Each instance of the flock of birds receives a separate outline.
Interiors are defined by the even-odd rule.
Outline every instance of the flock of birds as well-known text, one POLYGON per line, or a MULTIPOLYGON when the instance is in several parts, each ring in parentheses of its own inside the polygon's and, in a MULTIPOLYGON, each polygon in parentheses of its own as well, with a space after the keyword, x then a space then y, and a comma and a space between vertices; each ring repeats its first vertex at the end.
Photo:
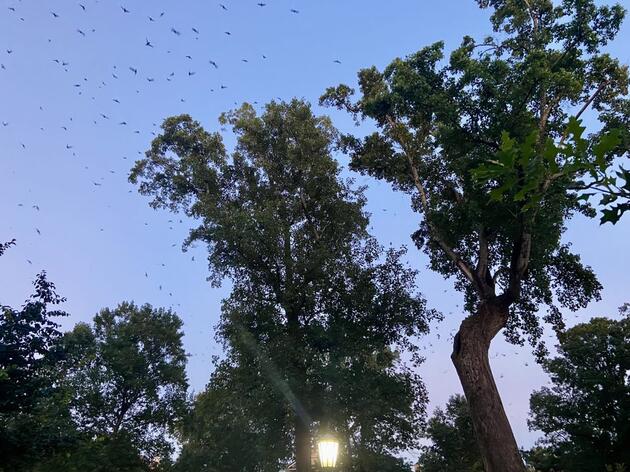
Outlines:
MULTIPOLYGON (((45 79, 64 90, 57 92, 74 98, 67 106, 39 104, 36 110, 29 110, 29 115, 48 112, 53 115, 44 126, 38 126, 36 118, 27 124, 41 133, 52 133, 54 142, 62 140, 61 149, 54 152, 72 158, 75 165, 80 167, 92 192, 101 192, 103 206, 111 209, 110 196, 116 192, 137 193, 126 182, 127 175, 136 157, 141 157, 158 131, 158 120, 175 112, 188 112, 187 107, 194 107, 200 94, 217 94, 230 88, 229 79, 239 75, 233 71, 238 64, 249 67, 275 60, 283 67, 292 59, 262 49, 262 42, 230 58, 209 57, 216 48, 207 47, 208 54, 199 56, 204 44, 221 36, 228 42, 239 35, 237 30, 217 27, 210 31, 201 18, 194 18, 194 23, 182 28, 170 20, 168 10, 147 14, 135 10, 141 8, 95 0, 65 5, 76 10, 69 14, 61 10, 48 10, 53 3, 44 2, 25 8, 26 0, 16 0, 2 14, 4 22, 13 21, 28 25, 33 8, 40 8, 38 21, 52 23, 23 30, 25 34, 38 28, 44 36, 37 47, 43 50, 48 45, 55 55, 49 58, 40 52, 35 55, 42 63, 37 66, 45 79), (78 43, 99 34, 103 26, 97 16, 88 17, 94 7, 107 8, 107 14, 123 27, 135 29, 136 44, 125 46, 114 54, 126 59, 110 66, 94 65, 93 59, 84 52, 73 54, 74 45, 82 51, 87 50, 78 43), (170 108, 146 122, 146 115, 138 111, 162 98, 165 89, 171 95, 170 108), (115 149, 125 148, 118 156, 101 159, 107 152, 97 151, 98 146, 111 141, 115 149), (62 23, 68 14, 75 21, 78 14, 87 18, 79 26, 62 23), (55 31, 62 37, 63 47, 56 47, 55 31), (86 134, 96 137, 96 142, 87 143, 86 134), (122 22, 127 18, 133 18, 131 25, 122 22), (99 126, 97 133, 88 129, 99 126), (153 93, 151 87, 162 87, 153 93)), ((26 133, 23 122, 19 132, 13 130, 13 110, 3 106, 0 110, 0 141, 7 156, 5 141, 13 139, 17 148, 7 154, 17 163, 45 138, 42 134, 26 133)), ((134 222, 145 227, 147 233, 159 233, 162 239, 170 238, 163 249, 177 253, 191 223, 184 219, 159 219, 146 207, 146 217, 134 222)), ((46 186, 54 182, 22 182, 29 191, 16 196, 17 201, 5 199, 0 204, 15 204, 21 211, 32 210, 26 218, 33 223, 32 234, 39 245, 46 245, 47 234, 40 217, 49 203, 45 201, 26 201, 32 194, 30 186, 40 186, 40 197, 46 194, 46 186)), ((158 262, 150 269, 138 269, 138 277, 150 282, 161 301, 174 307, 181 307, 176 289, 170 287, 175 277, 166 262, 158 262)), ((13 59, 18 55, 28 55, 30 51, 14 38, 2 38, 6 45, 0 53, 0 84, 13 74, 21 74, 13 59)), ((434 342, 447 347, 455 331, 451 331, 446 343, 438 336, 422 347, 428 359, 437 351, 434 342)), ((251 14, 278 7, 270 2, 251 3, 251 14)), ((216 3, 216 15, 230 15, 235 6, 225 3, 216 3)), ((245 98, 236 93, 221 101, 237 107, 245 98)), ((26 253, 25 262, 38 270, 45 267, 26 253)), ((115 229, 100 225, 92 229, 97 233, 116 233, 115 229)), ((201 357, 206 365, 213 352, 200 353, 201 349, 191 355, 201 357)), ((333 67, 343 64, 339 58, 330 57, 325 60, 333 67)), ((287 15, 304 15, 300 9, 286 8, 287 15)), ((444 369, 443 358, 439 373, 453 375, 453 368, 444 369)), ((267 96, 250 102, 258 106, 274 96, 267 96)), ((201 250, 197 255, 199 263, 205 267, 201 250)), ((13 83, 20 83, 23 77, 12 76, 13 83)), ((398 214, 390 210, 387 217, 396 218, 398 214)), ((10 170, 11 164, 4 161, 3 165, 10 170)), ((195 255, 189 255, 190 262, 195 262, 195 255)), ((241 73, 256 74, 255 69, 241 73)), ((6 173, 0 179, 13 178, 6 173)), ((203 349, 208 346, 204 336, 203 349)))
MULTIPOLYGON (((216 110, 208 113, 213 120, 220 112, 246 101, 258 106, 273 98, 280 100, 288 97, 268 96, 252 100, 239 92, 239 84, 232 88, 229 81, 245 74, 256 75, 255 67, 278 67, 291 60, 281 51, 271 54, 264 50, 266 42, 256 40, 250 45, 245 44, 252 34, 242 29, 238 16, 245 10, 251 20, 263 13, 267 19, 274 15, 288 15, 286 20, 303 15, 302 11, 283 2, 253 2, 247 6, 244 2, 199 4, 210 16, 183 15, 180 4, 149 13, 164 3, 130 5, 100 0, 55 3, 12 0, 0 14, 0 30, 9 25, 17 34, 0 33, 0 83, 12 83, 15 93, 5 86, 0 93, 10 105, 0 107, 0 142, 3 148, 2 179, 16 180, 26 167, 25 161, 66 156, 83 175, 86 183, 108 211, 115 210, 111 195, 121 189, 137 201, 136 190, 125 181, 134 161, 142 156, 159 129, 159 120, 169 115, 188 112, 197 103, 198 96, 223 92, 216 110), (18 103, 11 104, 10 94, 29 94, 26 83, 32 79, 39 81, 34 95, 52 99, 55 95, 68 98, 64 104, 40 101, 26 119, 17 112, 18 103), (137 112, 165 94, 170 103, 146 121, 147 114, 137 112), (101 151, 96 148, 112 141, 120 151, 101 151), (105 45, 102 55, 91 56, 92 44, 105 45), (42 156, 41 144, 47 140, 51 143, 47 156, 42 156), (118 42, 118 35, 126 41, 132 36, 134 44, 118 42), (87 143, 86 134, 95 136, 95 142, 87 143), (236 70, 238 64, 250 69, 236 70), (28 67, 36 68, 34 78, 28 67), (219 49, 229 49, 229 55, 219 49)), ((55 269, 30 248, 50 247, 53 229, 45 215, 50 208, 45 187, 57 185, 53 180, 25 181, 22 176, 21 192, 1 201, 0 205, 15 205, 22 219, 30 223, 32 233, 12 221, 4 227, 0 240, 17 236, 18 248, 31 273, 46 268, 54 279, 55 269)), ((182 304, 173 281, 175 258, 181 258, 180 246, 192 223, 184 219, 167 220, 146 207, 145 221, 134 221, 151 234, 160 233, 170 256, 148 268, 138 270, 137 276, 151 284, 156 293, 154 304, 181 308, 182 304)), ((100 223, 92 229, 95 233, 114 234, 119 229, 100 223)), ((332 67, 342 62, 333 56, 329 61, 332 67)), ((202 252, 197 253, 198 262, 205 268, 202 252)), ((195 263, 195 255, 188 254, 188 261, 195 263)), ((188 314, 181 309, 185 323, 188 314)), ((204 323, 204 334, 211 327, 204 323)))

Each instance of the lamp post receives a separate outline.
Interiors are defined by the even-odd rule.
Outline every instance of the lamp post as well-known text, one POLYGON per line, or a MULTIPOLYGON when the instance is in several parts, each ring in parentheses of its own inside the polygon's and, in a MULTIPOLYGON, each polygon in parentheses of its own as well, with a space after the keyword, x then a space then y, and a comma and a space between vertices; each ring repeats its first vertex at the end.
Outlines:
POLYGON ((320 465, 324 470, 330 470, 335 468, 339 450, 339 443, 333 436, 327 435, 326 436, 322 436, 318 442, 318 449, 320 465))

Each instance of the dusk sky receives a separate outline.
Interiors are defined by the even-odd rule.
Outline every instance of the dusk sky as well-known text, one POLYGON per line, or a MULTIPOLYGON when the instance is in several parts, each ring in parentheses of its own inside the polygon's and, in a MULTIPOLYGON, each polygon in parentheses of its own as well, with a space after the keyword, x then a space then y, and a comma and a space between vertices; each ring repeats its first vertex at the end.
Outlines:
MULTIPOLYGON (((304 98, 312 102, 317 113, 329 114, 340 130, 355 130, 349 116, 316 106, 318 98, 328 86, 344 83, 354 86, 358 69, 374 65, 380 68, 435 41, 445 40, 447 52, 458 46, 464 34, 479 38, 490 32, 486 13, 472 0, 415 1, 339 0, 261 0, 224 0, 216 1, 2 0, 0 14, 0 242, 16 238, 17 244, 0 259, 0 303, 19 306, 32 291, 33 276, 44 269, 67 301, 63 308, 72 315, 62 323, 68 330, 78 321, 89 321, 99 309, 127 300, 172 308, 183 318, 191 391, 202 391, 212 370, 211 356, 222 354, 213 336, 222 300, 229 292, 229 283, 218 289, 210 287, 203 246, 182 253, 181 244, 194 223, 179 215, 153 210, 126 179, 132 164, 147 150, 164 117, 188 112, 210 130, 219 130, 218 115, 247 101, 259 107, 272 99, 304 98)), ((452 283, 427 269, 427 258, 413 247, 409 236, 417 227, 419 216, 411 212, 407 196, 393 193, 387 185, 344 171, 359 184, 369 184, 367 209, 371 213, 372 233, 384 245, 409 246, 408 262, 419 271, 418 286, 432 307, 443 311, 446 320, 434 326, 431 335, 418 339, 427 360, 420 369, 430 394, 431 408, 444 404, 450 394, 462 391, 449 357, 453 333, 463 318, 461 295, 452 288, 452 283)), ((617 318, 617 307, 630 300, 630 217, 612 227, 579 216, 569 223, 565 239, 597 274, 604 287, 602 300, 577 313, 567 313, 568 325, 603 315, 617 318)), ((529 347, 511 346, 498 336, 492 347, 492 366, 520 447, 531 446, 539 434, 527 430, 529 393, 547 382, 547 376, 534 361, 529 347)), ((630 61, 630 24, 628 20, 609 51, 627 65, 630 61)), ((338 159, 344 167, 348 159, 339 154, 338 159)), ((620 3, 630 9, 629 0, 620 3)))

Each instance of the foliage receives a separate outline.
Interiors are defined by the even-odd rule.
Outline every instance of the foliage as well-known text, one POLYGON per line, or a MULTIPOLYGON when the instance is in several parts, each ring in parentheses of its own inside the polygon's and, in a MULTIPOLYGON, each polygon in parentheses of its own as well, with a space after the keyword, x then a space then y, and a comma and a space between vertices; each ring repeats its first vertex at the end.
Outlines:
POLYGON ((210 425, 202 434, 200 427, 190 429, 181 460, 203 460, 211 470, 223 470, 219 458, 234 455, 243 461, 226 467, 271 467, 287 458, 287 440, 297 442, 299 423, 336 429, 355 447, 382 456, 415 442, 426 396, 420 379, 405 368, 399 356, 413 348, 408 339, 427 330, 427 320, 432 314, 412 288, 415 275, 401 264, 401 253, 393 250, 386 254, 367 233, 367 216, 363 211, 364 195, 349 182, 339 178, 339 167, 330 154, 336 132, 327 118, 314 116, 308 104, 295 99, 289 103, 270 102, 259 117, 249 104, 222 116, 221 123, 231 125, 238 141, 233 152, 228 155, 220 135, 209 133, 187 115, 168 118, 144 159, 136 163, 130 177, 142 193, 152 197, 152 206, 183 212, 201 222, 189 235, 188 245, 198 240, 208 245, 211 280, 217 284, 227 275, 233 282, 232 294, 223 304, 218 336, 225 346, 226 358, 197 403, 191 424, 210 425), (221 416, 206 398, 218 399, 219 405, 234 401, 234 417, 221 416), (267 449, 265 439, 252 439, 259 427, 277 439, 277 449, 267 449), (234 452, 240 440, 249 445, 247 455, 234 452), (234 434, 216 436, 235 426, 234 434))
POLYGON ((224 360, 217 366, 205 390, 196 397, 190 414, 184 422, 181 433, 183 447, 175 466, 175 471, 197 470, 207 472, 247 472, 251 471, 270 472, 277 472, 280 464, 284 464, 291 451, 291 438, 286 419, 289 413, 280 394, 263 378, 242 365, 234 365, 224 360))
POLYGON ((531 395, 531 428, 541 430, 545 435, 543 443, 547 452, 538 455, 545 457, 546 467, 539 465, 540 470, 593 471, 598 470, 605 471, 607 466, 613 468, 619 465, 630 466, 628 419, 630 415, 630 384, 628 376, 630 369, 630 312, 626 312, 624 317, 618 321, 605 318, 594 318, 588 323, 579 324, 563 333, 559 339, 558 356, 545 362, 543 367, 551 376, 552 386, 543 388, 531 395))
POLYGON ((63 449, 73 442, 75 434, 67 406, 67 393, 60 385, 64 354, 57 346, 61 335, 56 318, 67 316, 65 312, 52 308, 65 300, 56 293, 54 284, 47 280, 45 272, 41 272, 34 281, 35 292, 19 310, 4 305, 0 309, 0 455, 3 459, 0 470, 15 471, 28 469, 42 457, 63 449))
POLYGON ((135 451, 147 461, 159 460, 167 462, 172 446, 169 435, 185 411, 187 382, 185 373, 186 355, 182 346, 181 320, 169 310, 155 309, 147 304, 138 307, 132 303, 124 302, 114 309, 104 309, 95 316, 93 326, 80 323, 64 337, 64 346, 74 356, 75 362, 68 374, 67 380, 73 392, 72 407, 73 417, 80 431, 90 437, 105 438, 113 448, 125 443, 121 438, 126 438, 135 451))
POLYGON ((13 239, 7 242, 1 243, 0 244, 0 256, 2 256, 6 250, 10 248, 11 246, 15 245, 16 241, 17 240, 13 239))
POLYGON ((472 420, 466 399, 461 395, 455 395, 450 397, 444 410, 438 408, 429 420, 426 433, 432 444, 423 448, 418 464, 422 472, 452 472, 467 471, 471 472, 484 470, 480 453, 475 439, 472 420))
POLYGON ((143 472, 165 470, 150 465, 140 457, 137 450, 126 437, 121 436, 116 438, 104 437, 100 436, 95 438, 83 437, 66 450, 48 455, 32 468, 32 472, 109 472, 113 471, 120 472, 143 472))
POLYGON ((353 89, 344 85, 328 89, 320 101, 348 111, 358 119, 371 118, 379 129, 365 138, 343 135, 339 145, 352 156, 352 168, 392 183, 393 187, 411 195, 413 208, 425 216, 413 239, 429 255, 432 268, 445 276, 456 276, 456 287, 465 293, 467 310, 473 311, 477 301, 490 300, 498 296, 512 308, 505 333, 510 341, 520 342, 525 334, 535 346, 540 341, 541 329, 537 312, 541 304, 550 307, 545 319, 561 329, 563 321, 553 293, 561 305, 575 310, 599 295, 600 287, 591 270, 561 242, 565 221, 576 212, 594 214, 575 189, 589 170, 582 168, 573 172, 556 172, 578 160, 593 164, 602 154, 608 162, 620 148, 612 127, 627 119, 627 109, 614 105, 627 93, 628 79, 627 69, 601 50, 617 33, 625 12, 620 6, 598 6, 592 1, 564 1, 557 5, 548 0, 521 2, 491 0, 478 2, 482 8, 491 8, 494 34, 479 41, 467 36, 445 64, 442 43, 433 44, 404 59, 396 59, 381 72, 374 67, 359 71, 360 99, 352 101, 353 89), (605 125, 601 135, 577 140, 579 123, 573 119, 569 128, 576 140, 566 142, 568 113, 576 106, 591 107, 605 125))

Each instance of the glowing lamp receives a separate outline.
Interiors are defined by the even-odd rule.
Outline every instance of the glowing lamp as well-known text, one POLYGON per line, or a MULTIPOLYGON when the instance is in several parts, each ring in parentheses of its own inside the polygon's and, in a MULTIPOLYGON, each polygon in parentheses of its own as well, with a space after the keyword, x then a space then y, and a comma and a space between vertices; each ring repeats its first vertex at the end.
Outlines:
POLYGON ((327 436, 320 439, 318 443, 318 448, 320 464, 323 469, 331 469, 335 467, 337 460, 339 448, 339 444, 333 437, 327 436))

